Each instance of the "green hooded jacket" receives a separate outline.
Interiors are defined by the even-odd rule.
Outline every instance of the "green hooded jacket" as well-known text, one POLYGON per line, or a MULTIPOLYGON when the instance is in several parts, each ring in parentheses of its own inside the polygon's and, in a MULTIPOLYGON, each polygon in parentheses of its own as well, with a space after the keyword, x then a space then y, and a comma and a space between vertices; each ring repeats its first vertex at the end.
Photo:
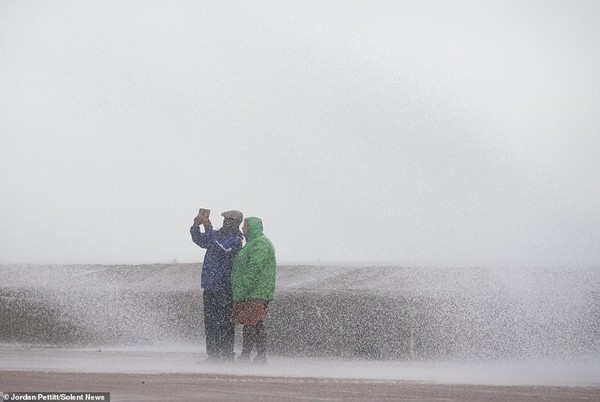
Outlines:
POLYGON ((263 233, 263 225, 261 219, 254 217, 248 217, 246 220, 248 227, 248 235, 246 244, 236 256, 234 260, 231 277, 231 282, 233 298, 234 303, 252 300, 272 300, 274 295, 276 272, 276 261, 274 248, 272 243, 263 233))

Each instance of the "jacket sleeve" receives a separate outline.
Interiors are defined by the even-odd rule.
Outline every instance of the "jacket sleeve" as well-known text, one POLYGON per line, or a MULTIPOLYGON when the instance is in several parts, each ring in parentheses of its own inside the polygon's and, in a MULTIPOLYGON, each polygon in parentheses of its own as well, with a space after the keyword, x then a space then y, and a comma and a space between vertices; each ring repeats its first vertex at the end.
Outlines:
MULTIPOLYGON (((247 294, 247 286, 243 277, 243 274, 247 265, 247 257, 245 253, 246 249, 244 249, 234 257, 233 265, 232 269, 231 278, 232 294, 234 303, 244 301, 247 294)), ((247 243, 245 247, 249 247, 247 243)))
POLYGON ((275 273, 273 257, 270 249, 267 245, 260 244, 250 256, 248 263, 250 272, 252 272, 252 288, 247 298, 250 299, 271 300, 273 297, 275 282, 275 273))
POLYGON ((208 248, 211 242, 214 235, 214 230, 210 229, 203 233, 200 230, 199 226, 192 226, 190 229, 191 236, 193 242, 202 248, 208 248))
POLYGON ((241 250, 243 241, 241 236, 237 233, 233 234, 235 235, 225 237, 220 239, 216 238, 214 240, 217 246, 219 246, 225 254, 237 254, 241 250))

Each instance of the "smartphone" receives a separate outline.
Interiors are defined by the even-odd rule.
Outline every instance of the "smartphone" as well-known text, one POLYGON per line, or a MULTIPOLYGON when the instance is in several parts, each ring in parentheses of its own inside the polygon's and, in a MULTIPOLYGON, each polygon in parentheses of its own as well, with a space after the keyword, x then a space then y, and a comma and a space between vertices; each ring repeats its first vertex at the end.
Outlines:
POLYGON ((209 218, 210 212, 210 210, 209 209, 201 208, 199 210, 198 216, 206 218, 209 218))

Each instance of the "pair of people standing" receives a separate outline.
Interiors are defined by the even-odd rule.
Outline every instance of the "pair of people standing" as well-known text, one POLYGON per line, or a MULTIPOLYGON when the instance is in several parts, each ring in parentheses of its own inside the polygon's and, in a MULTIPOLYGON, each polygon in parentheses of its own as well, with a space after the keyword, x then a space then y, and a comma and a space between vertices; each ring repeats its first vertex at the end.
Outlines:
POLYGON ((266 362, 266 334, 263 323, 268 302, 273 299, 275 284, 276 261, 273 245, 263 232, 262 220, 253 216, 244 220, 241 212, 233 210, 221 213, 224 219, 222 229, 214 230, 209 219, 200 215, 196 217, 190 231, 194 243, 207 250, 204 259, 201 278, 201 286, 204 290, 203 295, 204 317, 207 356, 209 360, 222 361, 234 361, 234 324, 243 324, 243 348, 239 359, 248 360, 255 346, 257 353, 255 361, 266 362), (238 226, 244 221, 241 234, 238 226), (246 238, 246 244, 242 247, 243 241, 242 236, 246 238), (200 226, 204 226, 204 232, 200 231, 200 226))

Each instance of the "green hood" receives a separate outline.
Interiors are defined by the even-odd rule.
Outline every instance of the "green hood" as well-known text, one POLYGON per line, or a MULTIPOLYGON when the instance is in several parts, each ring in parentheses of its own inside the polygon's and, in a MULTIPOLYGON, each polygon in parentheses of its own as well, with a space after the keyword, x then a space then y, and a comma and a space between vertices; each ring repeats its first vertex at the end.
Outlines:
POLYGON ((262 235, 263 235, 263 224, 261 219, 256 217, 247 217, 246 220, 248 227, 248 236, 247 241, 249 242, 258 237, 262 235))
POLYGON ((245 219, 248 227, 247 238, 247 242, 235 258, 233 265, 231 277, 231 282, 234 303, 251 300, 272 300, 274 295, 276 271, 276 263, 274 247, 271 242, 263 233, 263 224, 261 218, 250 217, 245 219))

